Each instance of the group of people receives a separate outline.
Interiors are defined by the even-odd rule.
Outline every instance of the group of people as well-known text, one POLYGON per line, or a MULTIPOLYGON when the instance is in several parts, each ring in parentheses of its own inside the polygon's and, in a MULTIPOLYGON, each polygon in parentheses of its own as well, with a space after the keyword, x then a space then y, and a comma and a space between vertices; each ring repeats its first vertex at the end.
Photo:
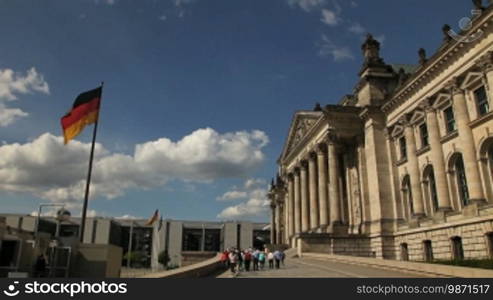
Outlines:
POLYGON ((269 269, 279 269, 281 265, 284 266, 285 253, 279 249, 272 252, 267 248, 263 251, 256 249, 254 250, 251 248, 244 250, 234 248, 230 248, 221 253, 220 259, 225 268, 229 268, 231 272, 236 274, 242 271, 250 272, 251 268, 255 271, 264 270, 267 261, 269 269))

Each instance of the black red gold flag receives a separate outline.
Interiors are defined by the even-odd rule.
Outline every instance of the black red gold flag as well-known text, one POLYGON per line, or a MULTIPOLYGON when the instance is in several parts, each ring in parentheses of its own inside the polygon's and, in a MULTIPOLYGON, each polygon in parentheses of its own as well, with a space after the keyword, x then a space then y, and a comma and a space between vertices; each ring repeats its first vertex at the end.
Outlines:
POLYGON ((98 88, 82 93, 76 98, 72 108, 61 120, 62 127, 64 135, 64 143, 67 144, 72 139, 82 132, 85 126, 96 122, 98 118, 101 98, 102 87, 98 87, 98 88))

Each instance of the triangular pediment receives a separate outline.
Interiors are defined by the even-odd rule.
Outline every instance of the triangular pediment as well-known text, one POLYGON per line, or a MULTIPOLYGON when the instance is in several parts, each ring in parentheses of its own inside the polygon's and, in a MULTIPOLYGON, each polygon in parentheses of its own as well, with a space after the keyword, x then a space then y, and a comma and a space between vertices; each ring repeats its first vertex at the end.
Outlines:
POLYGON ((396 124, 392 130, 391 132, 391 136, 392 138, 396 138, 400 136, 404 131, 404 127, 402 125, 398 124, 396 124))
POLYGON ((410 124, 416 124, 423 120, 424 120, 425 116, 425 112, 421 110, 416 110, 412 116, 410 120, 410 124))
POLYGON ((444 106, 448 105, 451 99, 451 95, 448 93, 439 93, 436 98, 435 102, 433 106, 435 108, 440 109, 444 106))
POLYGON ((469 72, 463 82, 461 86, 462 89, 466 89, 472 84, 473 84, 479 80, 483 79, 482 78, 482 73, 478 72, 469 72))
POLYGON ((323 117, 323 113, 318 111, 300 111, 295 114, 291 123, 287 139, 284 145, 283 151, 280 160, 281 160, 290 154, 295 147, 301 142, 302 142, 317 122, 317 121, 323 117))

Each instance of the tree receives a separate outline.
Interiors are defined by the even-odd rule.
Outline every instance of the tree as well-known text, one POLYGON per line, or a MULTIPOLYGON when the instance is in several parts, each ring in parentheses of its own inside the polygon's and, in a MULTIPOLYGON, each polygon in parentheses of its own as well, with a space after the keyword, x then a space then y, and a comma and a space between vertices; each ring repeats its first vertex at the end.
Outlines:
POLYGON ((170 260, 170 258, 167 250, 164 250, 160 252, 158 256, 158 262, 164 266, 166 268, 170 260))

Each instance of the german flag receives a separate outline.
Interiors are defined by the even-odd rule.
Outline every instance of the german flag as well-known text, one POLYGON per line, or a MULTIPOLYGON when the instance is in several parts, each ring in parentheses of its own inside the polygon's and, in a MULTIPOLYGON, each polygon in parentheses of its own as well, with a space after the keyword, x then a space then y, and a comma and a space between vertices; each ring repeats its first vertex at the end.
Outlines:
POLYGON ((85 126, 96 122, 98 118, 102 91, 102 87, 100 87, 95 89, 82 93, 77 97, 70 112, 69 112, 61 119, 61 123, 64 135, 64 143, 67 144, 72 139, 82 132, 85 126))
POLYGON ((156 209, 153 215, 150 217, 145 225, 145 226, 149 226, 154 224, 157 220, 159 216, 159 211, 160 210, 156 209))

